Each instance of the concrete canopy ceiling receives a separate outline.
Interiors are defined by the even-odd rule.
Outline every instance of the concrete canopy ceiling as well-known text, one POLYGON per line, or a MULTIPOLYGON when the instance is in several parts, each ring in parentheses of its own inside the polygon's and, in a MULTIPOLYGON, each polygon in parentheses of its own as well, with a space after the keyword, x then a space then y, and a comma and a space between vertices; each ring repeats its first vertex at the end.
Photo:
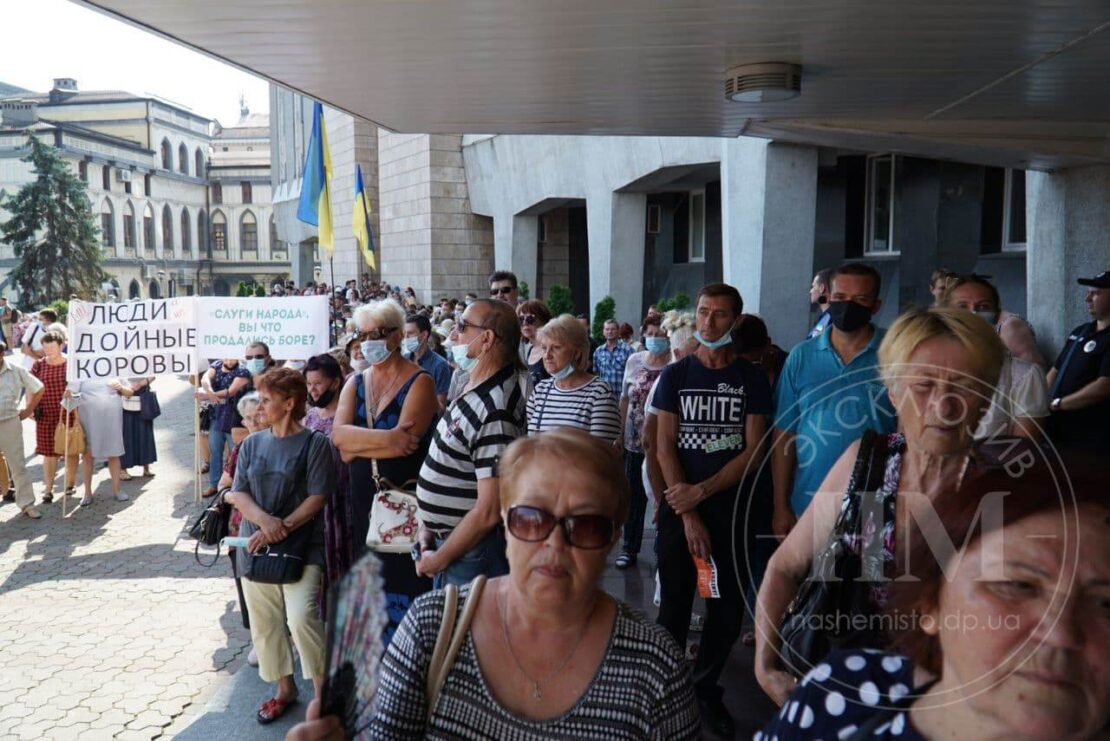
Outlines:
POLYGON ((510 133, 734 136, 744 133, 833 146, 869 146, 871 141, 905 142, 909 151, 1035 168, 1110 161, 1110 4, 1105 0, 677 0, 106 0, 78 1, 203 51, 336 107, 394 130, 433 133, 510 133), (801 97, 776 104, 734 104, 723 97, 725 70, 734 65, 770 61, 792 62, 803 66, 801 97), (992 133, 995 127, 1006 132, 1001 142, 992 133))

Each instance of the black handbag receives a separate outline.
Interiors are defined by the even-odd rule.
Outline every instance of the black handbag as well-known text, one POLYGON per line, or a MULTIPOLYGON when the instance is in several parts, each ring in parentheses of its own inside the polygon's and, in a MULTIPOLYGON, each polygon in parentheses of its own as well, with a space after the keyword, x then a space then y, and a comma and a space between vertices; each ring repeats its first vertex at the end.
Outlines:
POLYGON ((799 587, 779 626, 781 641, 780 654, 785 670, 797 677, 802 677, 833 649, 883 646, 883 634, 875 630, 870 592, 875 579, 882 578, 882 563, 868 554, 863 558, 844 544, 844 535, 860 533, 862 514, 882 507, 880 488, 888 455, 886 437, 869 429, 862 437, 858 455, 845 495, 846 501, 826 547, 815 560, 810 575, 799 587))
MULTIPOLYGON (((308 550, 312 539, 315 519, 304 523, 281 541, 266 546, 253 553, 247 553, 243 577, 256 583, 275 584, 289 584, 298 582, 302 577, 308 550)), ((283 493, 291 491, 293 495, 307 487, 307 471, 309 450, 317 433, 312 430, 298 457, 293 485, 283 493)), ((288 517, 300 504, 294 500, 286 507, 275 508, 282 518, 288 517)))
POLYGON ((225 495, 229 489, 220 490, 211 505, 204 510, 188 531, 189 536, 197 540, 194 556, 197 563, 207 568, 215 564, 220 554, 220 544, 223 538, 228 536, 232 506, 224 501, 225 495), (216 546, 216 553, 211 562, 206 564, 199 559, 199 550, 202 545, 209 546, 216 546))
POLYGON ((140 401, 140 415, 143 420, 148 421, 153 421, 161 415, 161 410, 157 394, 147 386, 139 393, 140 401))

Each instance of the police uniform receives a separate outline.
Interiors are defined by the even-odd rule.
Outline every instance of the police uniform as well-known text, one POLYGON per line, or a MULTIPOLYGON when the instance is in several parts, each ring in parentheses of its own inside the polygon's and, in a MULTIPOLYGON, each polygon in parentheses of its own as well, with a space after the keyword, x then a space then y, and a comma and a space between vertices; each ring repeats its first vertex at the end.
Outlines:
MULTIPOLYGON (((1052 400, 1068 396, 1100 378, 1110 376, 1110 326, 1098 332, 1096 320, 1076 327, 1069 335, 1067 343, 1053 365, 1057 374, 1051 393, 1052 400)), ((1110 398, 1099 403, 1080 410, 1056 411, 1050 416, 1049 427, 1050 437, 1058 446, 1106 452, 1110 449, 1110 398)), ((1086 285, 1091 282, 1080 282, 1086 285)), ((1095 280, 1101 279, 1106 273, 1095 280)))

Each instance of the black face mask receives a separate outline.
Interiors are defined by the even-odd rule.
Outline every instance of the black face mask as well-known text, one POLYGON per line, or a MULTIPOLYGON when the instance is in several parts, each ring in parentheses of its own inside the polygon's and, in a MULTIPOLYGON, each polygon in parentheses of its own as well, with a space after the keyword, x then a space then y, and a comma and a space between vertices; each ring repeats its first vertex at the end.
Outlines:
POLYGON ((843 332, 853 332, 864 327, 871 321, 871 309, 853 301, 834 301, 829 303, 827 309, 832 325, 843 332))
POLYGON ((334 397, 336 392, 334 389, 329 389, 321 394, 320 396, 315 399, 311 399, 311 405, 318 408, 325 408, 330 404, 334 397))
POLYGON ((828 301, 827 296, 823 294, 818 297, 816 302, 818 306, 824 306, 828 301))

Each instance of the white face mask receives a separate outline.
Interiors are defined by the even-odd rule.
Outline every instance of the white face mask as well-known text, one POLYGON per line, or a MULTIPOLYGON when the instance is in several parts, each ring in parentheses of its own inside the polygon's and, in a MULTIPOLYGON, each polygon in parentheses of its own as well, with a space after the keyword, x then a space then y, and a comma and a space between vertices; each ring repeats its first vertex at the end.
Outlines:
POLYGON ((350 363, 352 370, 359 372, 364 371, 370 367, 370 363, 364 358, 359 359, 352 359, 350 363))

